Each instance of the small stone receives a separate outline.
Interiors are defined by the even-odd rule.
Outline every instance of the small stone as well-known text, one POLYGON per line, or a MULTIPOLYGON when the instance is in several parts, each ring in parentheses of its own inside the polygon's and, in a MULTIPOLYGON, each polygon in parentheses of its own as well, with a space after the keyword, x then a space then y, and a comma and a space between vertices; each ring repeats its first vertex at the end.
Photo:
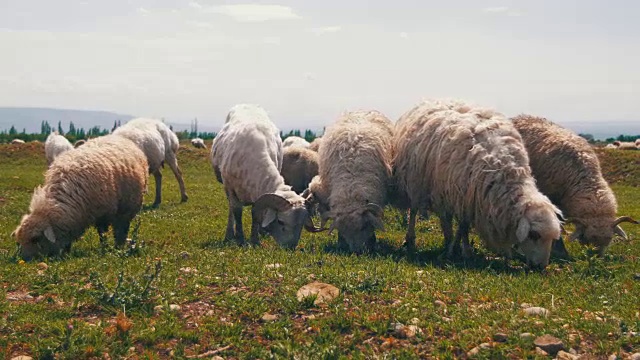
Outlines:
POLYGON ((630 360, 640 360, 640 351, 639 353, 635 353, 630 356, 629 359, 630 360))
POLYGON ((281 267, 283 265, 279 263, 275 263, 273 264, 269 264, 265 265, 265 268, 270 269, 277 269, 281 267))
POLYGON ((557 353, 556 358, 558 360, 576 360, 580 357, 578 356, 561 350, 557 353))
POLYGON ((500 342, 506 342, 508 338, 508 335, 504 333, 497 333, 493 335, 493 341, 500 342))
POLYGON ((570 333, 568 336, 568 340, 573 343, 574 342, 579 341, 580 339, 579 335, 575 333, 570 333))
POLYGON ((524 332, 526 333, 521 333, 519 336, 521 340, 526 341, 530 341, 534 339, 534 335, 532 333, 524 332))
POLYGON ((175 358, 175 350, 172 349, 171 351, 170 349, 169 356, 173 358, 174 356, 175 358))
POLYGON ((267 322, 272 322, 278 319, 278 315, 274 315, 269 313, 264 313, 261 319, 262 321, 267 322))
POLYGON ((542 349, 538 347, 535 348, 535 352, 537 355, 544 356, 548 356, 549 354, 545 351, 542 349))
POLYGON ((569 324, 565 324, 561 327, 564 329, 569 329, 570 327, 570 325, 569 324))
POLYGON ((491 344, 489 343, 481 343, 478 347, 481 349, 489 349, 491 348, 491 344))
POLYGON ((316 279, 316 275, 312 273, 313 274, 309 274, 307 277, 307 280, 312 281, 314 281, 316 279))
POLYGON ((535 320, 534 325, 538 327, 542 327, 546 324, 544 322, 540 321, 536 321, 535 320))
POLYGON ((540 348, 549 354, 554 355, 564 348, 563 342, 559 339, 547 334, 539 337, 534 340, 534 345, 540 348))
POLYGON ((640 273, 635 273, 633 277, 634 277, 634 280, 640 280, 640 273))
POLYGON ((127 350, 130 352, 135 352, 136 350, 136 348, 135 347, 131 347, 127 350))
POLYGON ((179 311, 181 310, 181 306, 180 306, 176 304, 172 304, 168 306, 171 311, 179 311))
POLYGON ((340 292, 339 289, 332 285, 324 283, 318 282, 313 282, 300 288, 297 292, 297 297, 298 301, 303 301, 307 297, 312 295, 316 295, 316 299, 314 300, 314 304, 318 305, 322 303, 328 302, 332 300, 339 295, 340 292))
POLYGON ((184 268, 180 268, 179 271, 185 273, 196 273, 198 272, 197 269, 196 269, 189 267, 182 267, 184 268))
POLYGON ((207 316, 211 316, 215 315, 215 311, 213 310, 208 310, 206 314, 207 316))
POLYGON ((574 355, 578 355, 577 351, 575 349, 571 348, 570 347, 569 352, 570 354, 574 355))
POLYGON ((37 264, 37 268, 40 270, 44 270, 43 271, 48 269, 48 265, 46 263, 42 262, 41 262, 37 264))
POLYGON ((523 311, 526 315, 531 316, 541 316, 546 317, 549 315, 549 311, 547 309, 540 307, 528 307, 523 309, 523 311))
POLYGON ((32 360, 33 358, 29 356, 21 355, 20 356, 14 357, 10 360, 32 360))
POLYGON ((414 317, 415 318, 413 318, 408 322, 413 325, 417 325, 421 322, 420 321, 419 319, 414 317))
POLYGON ((435 300, 434 303, 435 306, 438 307, 446 307, 446 305, 443 301, 439 300, 435 300))
POLYGON ((191 257, 190 253, 189 253, 186 251, 182 251, 179 255, 179 257, 183 259, 184 260, 185 260, 191 257))
POLYGON ((407 339, 408 338, 413 338, 418 334, 422 332, 420 328, 418 326, 414 325, 407 325, 409 326, 405 326, 405 331, 407 339))
POLYGON ((445 322, 451 322, 452 320, 451 318, 447 317, 442 317, 442 320, 445 322))

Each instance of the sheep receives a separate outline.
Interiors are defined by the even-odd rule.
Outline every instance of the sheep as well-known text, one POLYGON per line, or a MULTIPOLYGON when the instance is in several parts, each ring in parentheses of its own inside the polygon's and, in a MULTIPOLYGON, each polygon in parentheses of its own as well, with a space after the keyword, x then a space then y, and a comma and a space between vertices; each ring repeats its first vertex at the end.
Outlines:
POLYGON ((81 139, 75 142, 73 146, 75 147, 73 148, 78 148, 78 147, 83 145, 87 142, 85 141, 87 140, 81 139))
POLYGON ((638 148, 640 148, 640 138, 639 138, 635 140, 635 143, 638 148))
POLYGON ((242 227, 242 207, 248 205, 252 205, 251 241, 252 245, 259 245, 259 233, 263 230, 272 235, 281 248, 294 249, 298 244, 303 226, 310 232, 320 231, 314 225, 307 208, 308 204, 307 200, 293 191, 280 174, 283 161, 282 141, 278 129, 271 121, 266 111, 261 106, 250 104, 237 104, 229 110, 225 124, 214 141, 210 154, 211 164, 217 180, 223 185, 229 205, 228 218, 225 240, 234 240, 240 245, 245 245, 245 239, 242 227))
POLYGON ((161 121, 156 119, 142 118, 136 118, 117 128, 112 134, 118 136, 122 136, 127 138, 134 142, 146 154, 149 165, 149 172, 153 174, 155 179, 156 189, 155 199, 152 207, 157 208, 161 202, 162 175, 161 170, 165 163, 169 165, 177 180, 179 185, 181 197, 181 202, 186 202, 188 199, 181 170, 178 165, 177 158, 177 152, 179 148, 179 142, 175 133, 165 124, 161 121))
POLYGON ((412 252, 415 248, 415 219, 417 212, 432 211, 439 215, 445 242, 445 255, 451 257, 462 239, 462 255, 466 257, 470 252, 468 237, 470 227, 474 226, 486 248, 510 258, 515 246, 523 254, 531 267, 544 268, 548 264, 553 240, 559 238, 561 233, 560 210, 552 204, 550 200, 537 189, 529 165, 528 156, 520 135, 504 115, 496 111, 472 106, 458 100, 425 99, 401 116, 396 125, 394 143, 395 168, 394 179, 397 190, 410 210, 405 246, 412 252), (454 216, 458 221, 458 230, 454 242, 452 223, 454 216))
POLYGON ((308 141, 303 138, 296 136, 289 136, 284 140, 282 144, 283 148, 292 147, 294 147, 309 148, 310 144, 308 141))
POLYGON ((283 157, 282 168, 280 172, 283 177, 286 184, 290 185, 295 192, 300 194, 301 193, 308 188, 310 182, 318 173, 318 153, 309 149, 295 146, 284 148, 283 157))
POLYGON ((18 139, 13 139, 11 142, 11 144, 24 144, 25 142, 24 140, 18 139))
POLYGON ((147 170, 148 164, 144 153, 130 140, 116 136, 108 135, 90 141, 80 148, 66 152, 59 156, 46 172, 44 186, 39 186, 34 190, 28 214, 23 216, 19 225, 12 234, 20 246, 21 257, 27 261, 37 255, 56 255, 70 250, 71 244, 79 238, 89 226, 95 226, 102 241, 111 224, 113 228, 116 246, 120 247, 125 243, 131 221, 140 210, 148 176, 147 170))
POLYGON ((613 144, 608 144, 603 148, 608 149, 618 149, 616 148, 618 147, 613 144))
POLYGON ((194 147, 199 148, 207 149, 206 144, 205 144, 203 139, 199 138, 193 138, 195 139, 191 139, 191 143, 194 147))
POLYGON ((393 123, 379 111, 358 110, 343 113, 336 123, 329 127, 323 138, 323 144, 319 150, 319 175, 314 178, 309 186, 309 190, 315 202, 317 202, 322 220, 322 229, 329 218, 333 220, 329 230, 330 235, 334 228, 338 230, 338 247, 357 253, 372 251, 376 242, 375 230, 384 230, 383 219, 383 208, 387 202, 387 191, 392 169, 392 153, 393 123))
POLYGON ((638 149, 636 143, 634 142, 628 142, 614 141, 613 144, 619 150, 636 150, 638 149))
POLYGON ((322 137, 317 137, 310 143, 309 148, 310 150, 318 152, 319 150, 319 148, 322 142, 322 137))
POLYGON ((69 142, 67 138, 55 131, 49 134, 45 142, 45 154, 48 166, 51 166, 55 158, 67 151, 74 149, 73 145, 69 142))
MULTIPOLYGON (((616 234, 627 240, 627 236, 619 224, 624 221, 638 224, 638 222, 626 216, 616 218, 617 206, 615 195, 603 177, 597 155, 588 142, 573 132, 546 119, 522 114, 512 119, 514 125, 521 135, 528 152, 533 175, 541 192, 548 196, 568 220, 576 225, 576 231, 568 238, 579 239, 580 243, 594 245, 598 250, 599 255, 603 255, 616 234)), ((558 255, 567 255, 562 252, 558 255)))

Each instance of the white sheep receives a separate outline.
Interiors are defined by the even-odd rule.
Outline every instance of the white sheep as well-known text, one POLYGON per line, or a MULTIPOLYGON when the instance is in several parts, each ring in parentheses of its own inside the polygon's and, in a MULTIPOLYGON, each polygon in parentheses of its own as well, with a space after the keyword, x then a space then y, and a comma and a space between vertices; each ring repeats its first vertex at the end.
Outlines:
POLYGON ((323 143, 319 150, 319 175, 314 178, 309 186, 314 201, 319 204, 319 211, 324 224, 328 219, 333 219, 329 233, 335 228, 338 232, 338 246, 356 253, 373 250, 376 241, 375 230, 383 228, 383 209, 387 201, 387 192, 392 169, 392 153, 393 125, 380 111, 359 111, 345 112, 323 135, 323 143))
POLYGON ((291 186, 296 193, 301 193, 308 188, 310 181, 318 174, 319 158, 317 152, 302 147, 292 146, 283 149, 283 164, 280 172, 284 179, 285 183, 291 186))
POLYGON ((618 149, 616 148, 618 147, 613 144, 608 144, 603 147, 606 149, 618 149))
POLYGON ((297 247, 303 226, 310 231, 317 231, 308 213, 306 199, 294 192, 280 174, 283 158, 282 141, 277 127, 272 123, 264 109, 256 105, 246 104, 238 104, 230 109, 225 124, 217 136, 211 150, 211 162, 218 181, 222 183, 229 203, 228 221, 225 236, 226 241, 234 239, 242 246, 245 242, 242 226, 242 208, 246 205, 252 205, 251 244, 259 244, 259 233, 262 228, 272 235, 280 246, 291 249, 297 247))
POLYGON ((24 144, 25 142, 24 140, 18 139, 13 139, 11 142, 11 144, 24 144))
POLYGON ((638 148, 636 142, 630 142, 614 141, 613 144, 619 150, 637 150, 638 148))
POLYGON ((179 149, 179 141, 175 133, 165 124, 161 121, 156 119, 142 118, 136 118, 117 128, 112 134, 125 137, 134 142, 144 152, 147 157, 149 165, 149 172, 154 175, 156 186, 156 192, 153 207, 158 207, 161 202, 162 175, 161 170, 165 163, 169 165, 177 180, 179 185, 181 196, 181 201, 185 203, 188 199, 181 170, 178 165, 177 158, 177 153, 179 149))
POLYGON ((292 147, 294 147, 309 148, 310 144, 310 143, 303 138, 296 136, 288 136, 283 142, 282 144, 283 148, 292 147))
MULTIPOLYGON (((616 234, 626 239, 627 235, 619 225, 623 221, 639 223, 628 216, 616 218, 617 204, 615 196, 602 174, 598 158, 592 146, 584 139, 571 131, 543 118, 526 115, 520 115, 512 119, 514 125, 521 135, 529 156, 531 169, 540 191, 549 197, 554 204, 559 207, 565 217, 576 225, 576 230, 569 239, 578 239, 583 244, 595 245, 599 251, 602 256, 616 234)), ((558 245, 558 255, 567 256, 560 238, 558 245)))
POLYGON ((199 138, 198 138, 191 139, 191 145, 197 148, 201 148, 206 149, 207 147, 203 139, 199 138))
POLYGON ((483 242, 488 249, 511 257, 514 245, 525 255, 528 263, 534 267, 544 267, 548 264, 553 240, 559 238, 561 233, 561 224, 558 217, 562 213, 536 187, 531 171, 527 154, 520 135, 510 122, 501 114, 492 110, 473 107, 459 101, 427 99, 401 116, 396 125, 395 142, 395 181, 401 199, 406 199, 410 212, 409 226, 406 236, 406 245, 412 251, 415 247, 415 218, 418 211, 424 212, 430 210, 439 215, 445 240, 446 254, 451 257, 462 239, 464 256, 469 254, 468 234, 470 226, 474 226, 483 242), (454 242, 452 224, 454 216, 458 221, 458 231, 454 242))
POLYGON ((69 252, 72 243, 81 236, 88 227, 95 226, 102 240, 110 225, 113 226, 116 246, 120 246, 125 243, 131 221, 140 210, 148 176, 148 164, 145 156, 134 143, 125 138, 108 135, 89 141, 83 146, 73 151, 68 151, 59 156, 46 172, 44 186, 37 187, 33 194, 28 214, 24 216, 13 234, 20 245, 21 256, 27 260, 38 254, 47 255, 55 255, 62 251, 69 252))
POLYGON ((74 147, 67 138, 60 134, 56 131, 49 134, 45 142, 45 154, 47 161, 48 166, 51 166, 52 162, 60 155, 65 152, 74 149, 74 147))

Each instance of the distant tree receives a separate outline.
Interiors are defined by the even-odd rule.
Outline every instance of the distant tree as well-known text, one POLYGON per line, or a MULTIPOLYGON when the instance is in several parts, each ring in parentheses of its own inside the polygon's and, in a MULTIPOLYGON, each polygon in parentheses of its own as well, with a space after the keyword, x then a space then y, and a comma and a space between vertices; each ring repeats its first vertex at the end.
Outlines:
POLYGON ((17 134, 17 129, 16 131, 15 126, 12 125, 9 131, 9 135, 13 135, 12 136, 17 134))
POLYGON ((114 124, 111 130, 111 132, 114 132, 118 126, 117 121, 118 120, 114 120, 114 124))
POLYGON ((59 121, 58 124, 57 129, 59 130, 57 130, 60 135, 64 135, 64 133, 61 125, 61 121, 59 121))
POLYGON ((594 136, 591 134, 586 134, 580 133, 579 136, 584 138, 585 139, 589 142, 591 143, 595 141, 594 136))
POLYGON ((76 136, 76 130, 75 126, 73 122, 70 122, 69 127, 68 135, 76 136))
POLYGON ((52 129, 48 121, 43 120, 41 124, 41 135, 47 135, 51 133, 52 129))

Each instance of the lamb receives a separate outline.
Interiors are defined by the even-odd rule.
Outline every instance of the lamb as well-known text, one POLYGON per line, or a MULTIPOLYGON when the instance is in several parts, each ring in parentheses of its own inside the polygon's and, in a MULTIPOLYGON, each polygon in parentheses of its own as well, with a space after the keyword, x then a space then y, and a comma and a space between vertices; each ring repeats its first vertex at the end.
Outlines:
POLYGON ((531 267, 544 268, 548 264, 553 240, 559 238, 561 233, 560 210, 553 205, 550 200, 537 189, 529 165, 529 160, 520 135, 509 121, 501 114, 493 110, 475 107, 456 100, 426 99, 401 116, 396 125, 395 142, 395 186, 411 211, 405 244, 412 252, 415 248, 415 218, 418 211, 424 213, 430 210, 439 215, 445 240, 445 254, 451 257, 462 239, 462 254, 468 257, 470 250, 468 239, 470 226, 474 226, 485 246, 490 250, 511 257, 513 248, 517 246, 531 267), (454 242, 452 224, 454 216, 458 221, 458 231, 454 242))
POLYGON ((112 134, 118 136, 122 136, 127 138, 134 142, 146 154, 149 165, 149 172, 154 175, 156 186, 156 192, 153 207, 157 208, 161 202, 162 175, 161 170, 165 163, 169 165, 177 180, 179 185, 181 196, 181 201, 185 203, 188 199, 181 170, 178 165, 177 158, 177 152, 179 148, 179 142, 175 133, 165 124, 161 121, 156 119, 142 118, 136 118, 117 128, 112 134))
POLYGON ((634 142, 628 142, 614 141, 613 144, 619 150, 636 150, 638 149, 636 143, 634 142))
POLYGON ((207 148, 205 142, 204 144, 204 140, 200 138, 193 138, 195 139, 191 139, 191 143, 194 147, 206 149, 207 148))
POLYGON ((282 168, 280 172, 283 177, 286 184, 290 185, 295 192, 300 194, 301 193, 308 188, 310 182, 318 173, 318 153, 303 147, 289 146, 291 147, 284 148, 282 168))
POLYGON ((309 148, 310 144, 310 143, 303 138, 296 136, 289 136, 284 140, 282 144, 283 148, 292 147, 294 147, 309 148))
POLYGON ((69 251, 73 242, 77 240, 89 226, 95 226, 102 240, 110 225, 113 226, 116 246, 121 246, 125 243, 131 221, 141 209, 144 192, 148 177, 147 169, 148 165, 145 155, 133 142, 122 137, 108 135, 90 141, 80 148, 73 151, 68 151, 59 156, 45 174, 45 183, 34 190, 28 214, 23 216, 20 224, 12 234, 20 246, 20 252, 23 259, 28 260, 37 255, 53 255, 69 251))
POLYGON ((310 143, 309 148, 310 150, 318 152, 319 150, 319 148, 322 142, 322 137, 317 137, 310 143))
POLYGON ((602 256, 616 234, 627 240, 627 235, 619 225, 623 222, 639 223, 628 216, 616 217, 617 205, 615 195, 602 175, 598 157, 588 142, 573 132, 543 118, 526 115, 519 115, 512 119, 514 125, 521 135, 528 152, 533 175, 541 192, 548 196, 553 203, 557 205, 568 220, 576 225, 576 230, 569 239, 579 239, 580 243, 594 245, 598 250, 602 256))
POLYGON ((74 149, 73 145, 69 142, 67 138, 55 131, 49 134, 45 142, 45 154, 47 161, 49 167, 55 159, 57 157, 67 151, 74 149))
POLYGON ((392 170, 392 152, 393 124, 379 111, 369 111, 359 110, 345 113, 327 130, 323 138, 323 144, 319 150, 319 175, 312 180, 309 189, 314 201, 318 203, 319 210, 323 223, 321 228, 328 219, 333 219, 329 232, 338 229, 338 246, 356 253, 372 251, 376 241, 375 230, 384 230, 383 219, 383 208, 387 202, 387 191, 392 170))
POLYGON ((258 105, 246 104, 238 104, 230 109, 225 124, 217 136, 211 149, 210 158, 217 180, 222 183, 229 203, 228 221, 225 236, 226 241, 235 239, 240 246, 246 244, 242 225, 242 208, 246 205, 252 205, 251 243, 255 245, 259 245, 259 233, 263 230, 272 235, 282 248, 294 249, 298 244, 303 226, 310 232, 320 231, 314 225, 307 208, 307 200, 293 191, 280 174, 283 162, 283 150, 278 128, 272 123, 266 111, 258 105))

